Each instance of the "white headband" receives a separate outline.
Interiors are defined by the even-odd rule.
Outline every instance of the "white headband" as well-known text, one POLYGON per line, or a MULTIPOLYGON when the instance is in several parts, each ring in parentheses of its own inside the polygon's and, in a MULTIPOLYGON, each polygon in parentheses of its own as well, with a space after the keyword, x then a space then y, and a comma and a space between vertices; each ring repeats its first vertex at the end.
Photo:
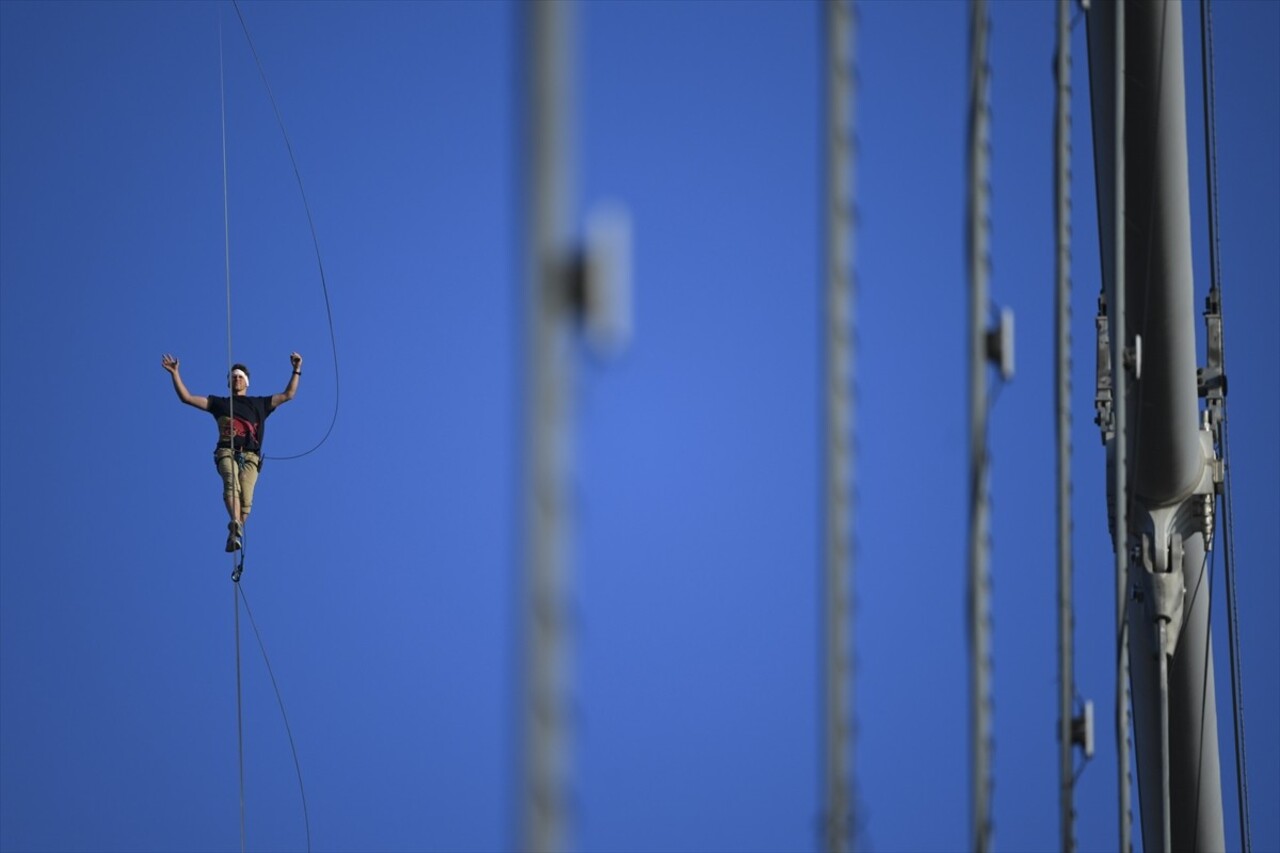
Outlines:
POLYGON ((232 371, 231 376, 235 376, 238 375, 244 378, 246 389, 249 385, 249 378, 247 374, 242 370, 237 368, 232 371))

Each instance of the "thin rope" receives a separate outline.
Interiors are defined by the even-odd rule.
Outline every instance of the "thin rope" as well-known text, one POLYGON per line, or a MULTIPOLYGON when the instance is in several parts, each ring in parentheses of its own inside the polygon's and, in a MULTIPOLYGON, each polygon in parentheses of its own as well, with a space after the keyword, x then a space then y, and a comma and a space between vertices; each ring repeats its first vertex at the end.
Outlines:
POLYGON ((233 584, 233 606, 235 613, 235 645, 237 733, 239 768, 240 845, 241 853, 246 850, 244 760, 243 735, 241 662, 239 604, 239 584, 233 584))
POLYGON ((261 651, 265 665, 273 687, 282 716, 292 753, 298 780, 303 809, 307 840, 307 850, 311 851, 311 835, 309 825, 309 815, 299 758, 280 690, 273 672, 266 649, 255 621, 246 595, 242 586, 236 585, 261 651))
MULTIPOLYGON (((1242 852, 1251 853, 1246 757, 1242 673, 1238 632, 1238 614, 1235 579, 1233 517, 1229 455, 1229 438, 1226 393, 1221 400, 1220 443, 1219 451, 1223 464, 1223 485, 1222 498, 1225 588, 1227 594, 1229 659, 1231 670, 1233 721, 1235 740, 1238 811, 1242 852)), ((1216 297, 1216 309, 1220 319, 1222 314, 1216 127, 1216 105, 1211 6, 1208 0, 1201 0, 1201 46, 1208 213, 1211 297, 1216 297)), ((1222 348, 1222 368, 1225 376, 1225 343, 1222 348)))
MULTIPOLYGON (((229 233, 229 214, 226 117, 225 69, 222 14, 220 6, 218 20, 220 104, 224 229, 224 262, 227 316, 227 374, 229 380, 232 361, 232 314, 229 233)), ((242 695, 238 583, 233 585, 233 604, 235 616, 236 709, 238 758, 240 835, 241 853, 246 850, 245 801, 242 695)), ((238 492, 239 482, 238 471, 233 466, 233 506, 238 506, 238 492)), ((234 391, 228 389, 228 419, 233 424, 234 391)), ((236 555, 232 552, 233 575, 236 571, 236 555)), ((230 464, 236 465, 233 457, 230 464)))
MULTIPOLYGON (((247 553, 247 535, 239 522, 242 515, 240 477, 243 465, 235 456, 234 431, 230 437, 233 504, 237 517, 233 519, 232 535, 240 535, 239 566, 236 553, 232 553, 235 618, 237 724, 239 767, 241 852, 246 850, 242 686, 242 673, 240 643, 240 604, 242 600, 261 651, 283 718, 297 774, 303 810, 308 852, 312 849, 309 816, 299 759, 281 693, 240 579, 247 553)), ((225 65, 221 9, 219 13, 219 57, 222 145, 226 293, 227 301, 228 383, 233 362, 228 184, 226 125, 225 65)), ((337 384, 337 353, 328 295, 322 264, 320 271, 333 349, 335 373, 335 389, 337 384)), ((332 431, 337 414, 337 398, 336 393, 334 415, 324 436, 316 446, 298 456, 262 458, 290 459, 309 454, 322 445, 332 431)), ((232 0, 265 84, 266 78, 239 8, 232 0)), ((319 264, 320 256, 313 220, 303 191, 303 199, 319 264)), ((228 389, 228 416, 234 421, 234 389, 228 389)), ((301 178, 286 134, 285 139, 299 184, 302 192, 301 178)), ((272 95, 271 101, 279 121, 281 116, 272 95)))
POLYGON ((1236 739, 1237 777, 1239 817, 1241 824, 1241 845, 1243 853, 1251 852, 1250 824, 1248 806, 1249 801, 1247 775, 1242 666, 1239 642, 1239 620, 1235 578, 1234 538, 1228 429, 1224 400, 1224 414, 1221 426, 1224 470, 1223 513, 1225 517, 1223 526, 1225 582, 1228 599, 1228 627, 1233 693, 1233 704, 1236 739))
MULTIPOLYGON (((227 318, 227 375, 229 383, 233 360, 232 333, 232 304, 229 227, 229 202, 227 150, 226 115, 225 70, 222 24, 222 12, 219 8, 219 58, 222 172, 224 219, 224 260, 227 318)), ((228 398, 229 411, 228 416, 230 422, 234 423, 233 405, 234 394, 229 387, 228 398)))
POLYGON ((1211 9, 1208 0, 1201 0, 1202 81, 1206 151, 1207 200, 1209 207, 1208 225, 1210 232, 1209 248, 1210 258, 1210 286, 1213 291, 1219 291, 1221 281, 1220 270, 1216 133, 1216 110, 1211 9))
MULTIPOLYGON (((1212 606, 1208 608, 1203 654, 1205 665, 1202 669, 1201 680, 1199 719, 1199 728, 1197 739, 1195 780, 1196 788, 1196 798, 1193 811, 1195 817, 1190 835, 1191 839, 1199 837, 1199 820, 1201 813, 1201 798, 1204 787, 1202 783, 1207 706, 1210 699, 1208 684, 1212 654, 1210 646, 1213 628, 1212 606)), ((1216 556, 1208 550, 1206 541, 1206 549, 1192 595, 1185 609, 1189 612, 1192 608, 1202 586, 1206 591, 1206 597, 1211 596, 1216 556)))
POLYGON ((281 461, 295 459, 309 455, 325 443, 333 430, 338 413, 340 392, 338 363, 335 334, 329 294, 313 215, 308 202, 296 157, 278 105, 267 78, 264 66, 254 44, 242 12, 236 0, 231 1, 240 22, 247 42, 256 64, 277 120, 292 166, 309 226, 324 298, 334 366, 335 396, 333 415, 326 431, 317 444, 302 453, 286 456, 265 456, 261 458, 281 461))

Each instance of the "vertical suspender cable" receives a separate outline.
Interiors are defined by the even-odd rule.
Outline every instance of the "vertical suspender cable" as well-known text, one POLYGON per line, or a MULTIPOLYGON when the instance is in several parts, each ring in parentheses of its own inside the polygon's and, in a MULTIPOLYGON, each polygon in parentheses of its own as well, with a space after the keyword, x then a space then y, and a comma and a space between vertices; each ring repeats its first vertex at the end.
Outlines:
MULTIPOLYGON (((232 362, 232 322, 229 241, 229 215, 227 165, 225 76, 221 7, 219 7, 219 62, 220 86, 221 142, 224 214, 224 260, 227 314, 227 339, 228 361, 227 375, 229 382, 232 362)), ((239 781, 240 843, 242 853, 246 849, 242 704, 240 639, 239 620, 239 586, 233 583, 233 603, 235 614, 236 703, 239 781)), ((228 390, 228 418, 233 419, 234 391, 228 390)), ((238 502, 239 478, 233 468, 233 490, 236 506, 238 502)), ((233 572, 236 556, 233 552, 232 556, 233 572)))
POLYGON ((530 68, 525 115, 526 134, 525 266, 528 356, 524 500, 525 541, 524 622, 525 639, 521 848, 542 853, 569 849, 568 789, 571 770, 570 718, 566 710, 572 652, 571 625, 565 615, 571 572, 568 484, 571 380, 568 341, 566 271, 571 190, 572 60, 573 7, 566 2, 538 2, 525 7, 530 68))
MULTIPOLYGON (((1242 852, 1249 853, 1251 848, 1243 707, 1234 562, 1227 411, 1225 393, 1222 399, 1220 451, 1223 462, 1223 480, 1222 501, 1224 520, 1222 526, 1225 557, 1225 580, 1228 610, 1228 634, 1233 702, 1233 722, 1235 745, 1238 809, 1242 852)), ((1211 8, 1209 0, 1200 0, 1202 77, 1208 213, 1211 303, 1215 305, 1217 314, 1222 315, 1218 209, 1216 135, 1216 112, 1211 8)), ((1225 375, 1225 345, 1222 353, 1223 371, 1225 375)))
POLYGON ((1130 757, 1128 737, 1129 684, 1128 667, 1128 634, 1126 606, 1128 564, 1127 407, 1125 350, 1128 337, 1125 312, 1125 0, 1115 0, 1115 106, 1114 149, 1115 162, 1113 275, 1114 293, 1111 306, 1112 320, 1111 337, 1115 427, 1113 480, 1115 516, 1114 523, 1117 658, 1115 724, 1116 728, 1119 837, 1119 853, 1129 853, 1132 848, 1131 827, 1130 757))
POLYGON ((1166 853, 1171 853, 1172 847, 1171 792, 1170 785, 1170 718, 1169 675, 1169 656, 1166 652, 1168 633, 1168 623, 1162 619, 1157 619, 1158 667, 1157 677, 1159 696, 1159 714, 1161 757, 1161 818, 1162 850, 1166 853))
POLYGON ((852 60, 855 19, 850 0, 827 0, 824 5, 826 99, 824 220, 826 225, 825 396, 825 431, 824 640, 824 786, 823 827, 825 849, 830 853, 849 850, 853 819, 850 794, 852 761, 851 714, 853 690, 851 633, 852 545, 852 447, 853 407, 852 384, 854 289, 851 228, 853 223, 853 191, 852 60))
POLYGON ((988 14, 986 0, 971 0, 969 99, 967 255, 969 284, 970 452, 970 518, 968 572, 968 626, 970 653, 971 830, 974 850, 980 853, 990 850, 992 840, 991 801, 992 786, 989 535, 987 428, 988 400, 986 378, 988 356, 986 343, 989 264, 989 107, 988 102, 989 70, 987 62, 988 14))
POLYGON ((1238 809, 1242 852, 1248 853, 1252 850, 1250 828, 1242 680, 1242 668, 1239 643, 1238 606, 1236 597, 1234 549, 1233 514, 1232 510, 1228 426, 1224 400, 1224 412, 1221 425, 1224 477, 1222 506, 1225 518, 1222 527, 1225 557, 1225 580, 1228 602, 1228 625, 1233 703, 1233 715, 1236 755, 1238 809))
POLYGON ((1064 853, 1072 853, 1075 849, 1073 794, 1074 781, 1072 732, 1074 689, 1073 636, 1074 629, 1072 547, 1071 482, 1071 281, 1070 277, 1071 209, 1070 185, 1071 175, 1071 57, 1070 0, 1058 0, 1056 78, 1055 159, 1055 237, 1056 241, 1055 306, 1056 333, 1055 338, 1058 578, 1059 760, 1059 788, 1061 847, 1064 853))

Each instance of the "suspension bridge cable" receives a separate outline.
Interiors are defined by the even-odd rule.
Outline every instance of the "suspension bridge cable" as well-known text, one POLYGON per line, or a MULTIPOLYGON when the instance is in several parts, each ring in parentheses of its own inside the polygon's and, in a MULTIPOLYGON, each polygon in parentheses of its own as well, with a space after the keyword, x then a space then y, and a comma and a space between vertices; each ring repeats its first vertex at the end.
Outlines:
POLYGON ((1201 0, 1200 6, 1201 20, 1201 51, 1207 190, 1210 272, 1210 289, 1217 292, 1220 287, 1220 271, 1216 134, 1216 99, 1215 94, 1211 12, 1208 0, 1201 0))
MULTIPOLYGON (((221 140, 224 228, 224 260, 227 320, 227 376, 230 383, 231 367, 233 361, 232 338, 232 301, 229 238, 229 199, 227 157, 225 71, 222 14, 219 7, 218 25, 221 140)), ((242 853, 246 848, 244 764, 241 661, 240 645, 238 583, 233 589, 235 636, 236 707, 238 761, 240 846, 242 853)), ((233 507, 238 507, 239 476, 233 467, 233 507)), ((228 422, 233 423, 234 391, 228 390, 228 422)), ((232 552, 233 577, 236 571, 236 554, 232 552)))
POLYGON ((854 687, 851 596, 854 568, 852 517, 853 495, 854 352, 852 339, 855 320, 853 254, 855 137, 853 124, 855 11, 850 0, 829 0, 823 7, 825 95, 824 130, 825 307, 823 352, 827 391, 823 404, 824 442, 823 630, 822 748, 823 754, 823 842, 826 853, 843 853, 852 849, 856 814, 852 797, 854 687))
POLYGON ((1127 443, 1127 379, 1124 361, 1127 337, 1125 234, 1124 220, 1126 199, 1125 104, 1126 57, 1125 52, 1125 0, 1115 0, 1115 98, 1114 155, 1115 159, 1114 190, 1114 235, 1113 254, 1114 327, 1111 334, 1114 407, 1114 453, 1113 490, 1115 495, 1113 543, 1115 547, 1116 595, 1116 695, 1115 721, 1118 758, 1117 762, 1119 853, 1129 853, 1132 849, 1132 832, 1130 758, 1132 747, 1129 740, 1130 716, 1128 625, 1125 607, 1129 573, 1128 549, 1129 505, 1127 443))
MULTIPOLYGON (((1219 451, 1223 465, 1222 501, 1225 584, 1227 600, 1229 659, 1231 670, 1233 721, 1235 744, 1238 810, 1242 852, 1249 853, 1251 846, 1248 798, 1242 676, 1238 630, 1238 609, 1235 584, 1234 541, 1226 397, 1225 390, 1221 400, 1219 451)), ((1208 0, 1200 0, 1202 80, 1204 119, 1210 267, 1210 299, 1220 318, 1222 314, 1216 128, 1216 106, 1211 7, 1208 0)), ((1225 377, 1225 345, 1221 355, 1223 372, 1225 377)))
POLYGON ((979 853, 987 853, 992 843, 993 738, 990 553, 987 412, 990 403, 985 378, 988 363, 985 342, 987 299, 990 270, 989 239, 990 184, 989 15, 986 0, 972 0, 970 7, 969 42, 969 104, 967 150, 967 176, 966 259, 969 289, 969 392, 970 498, 967 584, 967 626, 970 662, 970 783, 972 848, 979 853))
POLYGON ((265 68, 255 47, 248 27, 237 0, 232 0, 232 5, 235 10, 275 115, 290 159, 309 227, 323 294, 333 357, 335 392, 333 415, 323 436, 314 446, 304 452, 287 456, 265 456, 262 458, 280 461, 302 458, 312 453, 326 442, 333 430, 338 415, 340 392, 337 350, 331 305, 314 218, 306 194, 296 157, 278 105, 265 72, 265 68))
MULTIPOLYGON (((1208 685, 1211 659, 1212 607, 1207 607, 1205 636, 1202 653, 1205 664, 1201 669, 1200 706, 1199 713, 1199 730, 1197 735, 1196 766, 1194 776, 1197 786, 1195 806, 1193 810, 1195 817, 1190 836, 1198 839, 1201 813, 1200 804, 1204 788, 1200 783, 1203 770, 1204 754, 1204 745, 1206 741, 1206 710, 1211 698, 1208 685)), ((1208 540, 1206 536, 1206 547, 1186 611, 1190 611, 1194 606, 1195 600, 1204 588, 1206 599, 1211 595, 1213 572, 1217 559, 1208 548, 1208 540)))
POLYGON ((1070 266, 1071 230, 1071 43, 1070 0, 1058 0, 1057 40, 1055 54, 1055 113, 1054 136, 1055 210, 1054 222, 1055 244, 1055 429, 1058 612, 1059 737, 1059 820, 1063 853, 1074 853, 1076 846, 1074 827, 1073 717, 1074 671, 1072 577, 1071 459, 1072 455, 1071 415, 1071 271, 1070 266))
MULTIPOLYGON (((1207 170, 1210 183, 1209 199, 1211 212, 1210 219, 1210 246, 1212 281, 1211 294, 1216 297, 1218 293, 1218 235, 1216 213, 1216 157, 1215 146, 1211 136, 1212 132, 1212 118, 1206 115, 1206 155, 1210 164, 1207 170)), ((1145 231, 1147 262, 1145 266, 1144 274, 1139 283, 1143 294, 1143 313, 1138 328, 1140 333, 1146 333, 1151 302, 1146 296, 1152 285, 1153 266, 1150 260, 1156 248, 1151 238, 1156 212, 1155 186, 1153 185, 1147 199, 1145 215, 1147 226, 1145 231)), ((1162 35, 1156 62, 1157 69, 1162 69, 1167 59, 1163 35, 1169 25, 1168 9, 1162 6, 1160 10, 1159 30, 1162 35)), ((1139 380, 1136 384, 1135 394, 1136 395, 1133 433, 1141 435, 1141 424, 1144 410, 1143 399, 1143 385, 1139 380)), ((1157 87, 1155 93, 1156 119, 1149 124, 1151 134, 1155 134, 1160 124, 1160 111, 1163 106, 1162 93, 1164 74, 1158 70, 1157 75, 1157 87)), ((1168 817, 1169 800, 1167 786, 1162 801, 1162 818, 1164 822, 1164 842, 1166 846, 1170 843, 1168 817)), ((1212 54, 1210 45, 1207 58, 1202 49, 1202 61, 1209 62, 1209 70, 1206 75, 1205 84, 1209 87, 1208 102, 1206 109, 1211 110, 1212 94, 1212 54)), ((1129 488, 1125 497, 1126 516, 1131 519, 1137 507, 1137 499, 1136 490, 1129 488)), ((1200 778, 1203 747, 1197 751, 1196 788, 1197 806, 1195 810, 1196 821, 1199 819, 1198 799, 1201 794, 1200 778)), ((1136 474, 1142 453, 1141 442, 1134 442, 1131 462, 1126 468, 1136 474)), ((1207 668, 1210 662, 1206 654, 1201 697, 1202 714, 1207 697, 1207 668)), ((1161 762, 1162 772, 1167 774, 1169 770, 1167 752, 1161 762)), ((1202 561, 1197 586, 1198 591, 1204 576, 1205 565, 1202 561)), ((1162 750, 1167 748, 1167 731, 1161 735, 1162 750)), ((1199 741, 1203 744, 1205 734, 1203 730, 1204 722, 1202 717, 1199 741)), ((1224 401, 1222 429, 1225 436, 1225 403, 1224 401)), ((1237 662, 1233 658, 1233 688, 1235 685, 1235 667, 1237 662)), ((1196 837, 1198 832, 1193 823, 1192 837, 1196 837)), ((1230 559, 1228 555, 1228 576, 1230 579, 1230 559)), ((1228 588, 1230 599, 1235 590, 1228 588)), ((1229 630, 1235 629, 1229 619, 1229 630)), ((1207 13, 1202 5, 1202 17, 1207 13)), ((1206 549, 1210 546, 1206 536, 1206 549)), ((1242 795, 1242 805, 1247 798, 1242 795)), ((1205 593, 1207 599, 1209 593, 1206 588, 1205 593)), ((1125 366, 1121 365, 1118 369, 1123 370, 1125 366)), ((1229 542, 1227 548, 1230 555, 1229 542)))
POLYGON ((1238 603, 1236 598, 1233 516, 1228 429, 1224 401, 1224 414, 1221 426, 1222 436, 1222 454, 1224 470, 1224 486, 1222 499, 1224 522, 1222 526, 1224 546, 1225 582, 1228 599, 1228 627, 1233 695, 1233 715, 1236 740, 1238 803, 1242 849, 1243 853, 1251 853, 1250 824, 1248 806, 1249 801, 1247 776, 1242 669, 1239 641, 1238 603))

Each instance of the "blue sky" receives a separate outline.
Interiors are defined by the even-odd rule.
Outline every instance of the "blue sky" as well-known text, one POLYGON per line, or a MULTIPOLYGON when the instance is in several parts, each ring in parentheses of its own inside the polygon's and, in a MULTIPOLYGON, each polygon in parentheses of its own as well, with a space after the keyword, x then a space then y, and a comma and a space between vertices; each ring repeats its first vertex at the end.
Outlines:
MULTIPOLYGON (((301 453, 322 436, 335 406, 334 362, 310 234, 275 118, 229 4, 0 3, 0 850, 233 850, 239 843, 232 591, 209 416, 179 405, 158 360, 173 351, 194 394, 218 393, 228 363, 219 94, 219 20, 225 43, 233 344, 260 394, 284 389, 292 349, 306 357, 300 396, 270 419, 268 455, 301 453)), ((627 204, 634 224, 634 341, 614 360, 579 353, 575 383, 572 822, 577 850, 805 850, 817 847, 820 482, 819 6, 809 3, 588 3, 579 8, 576 212, 608 198, 627 204)), ((334 435, 310 457, 266 463, 255 504, 244 587, 266 643, 298 746, 315 850, 498 850, 515 839, 517 721, 521 314, 518 8, 508 3, 243 4, 305 180, 330 290, 342 381, 334 435)), ((856 766, 861 848, 956 851, 968 847, 963 160, 968 6, 960 2, 861 3, 858 51, 856 766)), ((1052 370, 1052 155, 1054 6, 1040 1, 993 3, 993 299, 1018 313, 1018 375, 992 410, 996 848, 1045 851, 1058 846, 1052 370)), ((1237 558, 1254 849, 1280 850, 1280 642, 1277 282, 1280 277, 1280 3, 1215 2, 1220 193, 1237 558)), ((1101 447, 1092 419, 1093 317, 1099 278, 1083 25, 1074 33, 1074 486, 1077 689, 1099 709, 1098 754, 1081 775, 1076 799, 1082 850, 1116 846, 1111 630, 1114 602, 1101 447)), ((242 628, 248 848, 300 849, 305 842, 297 780, 266 668, 247 626, 242 628)), ((1184 9, 1197 294, 1208 282, 1196 5, 1184 9)), ((1238 850, 1221 559, 1215 560, 1215 651, 1228 844, 1238 850)))

